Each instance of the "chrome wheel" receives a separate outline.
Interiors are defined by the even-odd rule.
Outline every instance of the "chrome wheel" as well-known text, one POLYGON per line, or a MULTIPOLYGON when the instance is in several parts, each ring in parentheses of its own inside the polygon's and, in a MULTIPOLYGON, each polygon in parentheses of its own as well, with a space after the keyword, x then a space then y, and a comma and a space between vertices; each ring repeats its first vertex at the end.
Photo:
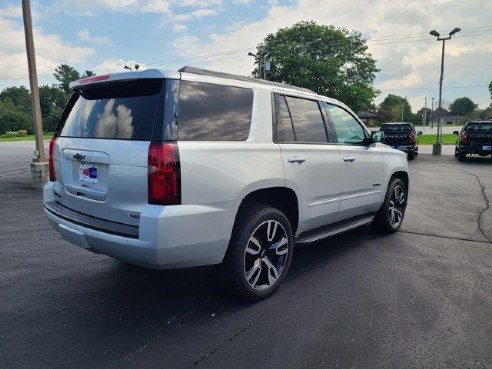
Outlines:
POLYGON ((289 249, 287 232, 281 223, 275 220, 267 220, 259 225, 253 232, 248 241, 246 246, 244 258, 244 271, 246 279, 249 285, 256 290, 263 290, 273 286, 282 274, 285 268, 288 258, 289 249))
POLYGON ((389 202, 388 211, 389 220, 390 224, 393 228, 398 228, 403 219, 403 214, 404 214, 406 198, 404 190, 400 185, 395 186, 389 202))

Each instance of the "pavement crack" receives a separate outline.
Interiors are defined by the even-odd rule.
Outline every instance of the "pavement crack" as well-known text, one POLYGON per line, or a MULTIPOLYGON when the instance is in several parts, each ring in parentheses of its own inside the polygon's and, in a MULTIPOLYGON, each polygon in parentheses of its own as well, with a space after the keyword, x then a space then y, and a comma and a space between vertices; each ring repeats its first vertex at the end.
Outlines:
POLYGON ((488 242, 492 242, 492 239, 487 235, 482 227, 482 218, 485 212, 489 210, 490 208, 490 201, 487 196, 486 192, 486 188, 482 182, 481 181, 479 176, 474 174, 471 172, 461 169, 455 169, 457 170, 466 173, 475 178, 481 189, 481 193, 484 200, 485 206, 479 213, 479 215, 477 219, 477 226, 479 230, 482 235, 488 242))
MULTIPOLYGON (((270 310, 260 313, 258 317, 231 336, 224 342, 220 344, 211 350, 207 353, 200 356, 190 367, 191 368, 195 367, 199 365, 204 361, 210 358, 218 352, 223 349, 228 347, 232 342, 236 340, 254 325, 263 320, 264 317, 275 313, 274 311, 270 310)), ((284 300, 289 298, 306 284, 314 275, 311 275, 300 283, 300 284, 278 302, 281 304, 284 300)))
POLYGON ((463 241, 470 242, 481 243, 485 243, 489 245, 490 241, 486 241, 468 238, 449 236, 434 234, 430 233, 420 232, 408 230, 400 230, 399 233, 413 234, 416 235, 427 236, 440 238, 447 239, 463 241))

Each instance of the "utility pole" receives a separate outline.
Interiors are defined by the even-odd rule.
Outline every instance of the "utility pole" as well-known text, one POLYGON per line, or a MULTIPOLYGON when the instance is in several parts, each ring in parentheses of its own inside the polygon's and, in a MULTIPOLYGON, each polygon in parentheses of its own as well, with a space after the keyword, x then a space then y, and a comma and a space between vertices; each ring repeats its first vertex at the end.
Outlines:
POLYGON ((31 166, 31 170, 33 177, 33 187, 38 189, 42 187, 47 180, 48 168, 45 156, 44 148, 42 124, 40 107, 39 90, 38 86, 34 44, 32 26, 32 22, 30 4, 30 0, 22 0, 23 18, 24 24, 26 48, 28 63, 30 86, 32 110, 36 146, 35 157, 31 166))
POLYGON ((445 44, 445 40, 450 40, 452 36, 462 30, 457 27, 450 32, 448 37, 441 38, 439 33, 435 30, 430 31, 430 34, 437 37, 437 41, 442 41, 442 49, 441 66, 441 70, 439 82, 439 103, 438 122, 437 131, 436 142, 433 146, 433 155, 441 155, 441 151, 442 147, 441 145, 442 129, 442 105, 441 107, 442 99, 442 89, 444 66, 445 44))
POLYGON ((431 101, 431 129, 433 129, 433 127, 434 121, 433 123, 434 117, 434 99, 432 96, 431 101))
POLYGON ((424 108, 422 116, 423 122, 422 126, 426 126, 427 120, 427 97, 425 97, 424 102, 424 108))

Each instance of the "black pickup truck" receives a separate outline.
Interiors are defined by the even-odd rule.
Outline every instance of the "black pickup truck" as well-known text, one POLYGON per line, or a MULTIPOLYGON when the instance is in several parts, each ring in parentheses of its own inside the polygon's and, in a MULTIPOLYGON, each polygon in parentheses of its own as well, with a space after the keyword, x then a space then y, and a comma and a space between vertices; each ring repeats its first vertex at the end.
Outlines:
POLYGON ((467 122, 460 132, 456 131, 452 132, 458 136, 455 151, 455 157, 460 161, 465 161, 467 154, 476 154, 483 156, 492 155, 492 121, 473 121, 467 122))
POLYGON ((418 136, 422 134, 422 131, 416 132, 413 124, 405 122, 392 122, 390 123, 383 123, 379 130, 384 132, 384 143, 396 149, 403 151, 407 153, 408 160, 413 160, 418 154, 418 142, 419 144, 418 136))

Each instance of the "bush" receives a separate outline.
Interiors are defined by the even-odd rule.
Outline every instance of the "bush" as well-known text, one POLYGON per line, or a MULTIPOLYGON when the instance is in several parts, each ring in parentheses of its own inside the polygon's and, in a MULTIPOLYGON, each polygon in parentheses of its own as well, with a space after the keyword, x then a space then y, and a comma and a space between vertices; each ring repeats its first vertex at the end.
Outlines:
POLYGON ((17 132, 19 137, 23 137, 27 136, 27 130, 18 130, 18 132, 17 132))
POLYGON ((9 138, 13 137, 17 137, 18 136, 18 132, 14 131, 8 131, 2 136, 5 137, 9 138))

